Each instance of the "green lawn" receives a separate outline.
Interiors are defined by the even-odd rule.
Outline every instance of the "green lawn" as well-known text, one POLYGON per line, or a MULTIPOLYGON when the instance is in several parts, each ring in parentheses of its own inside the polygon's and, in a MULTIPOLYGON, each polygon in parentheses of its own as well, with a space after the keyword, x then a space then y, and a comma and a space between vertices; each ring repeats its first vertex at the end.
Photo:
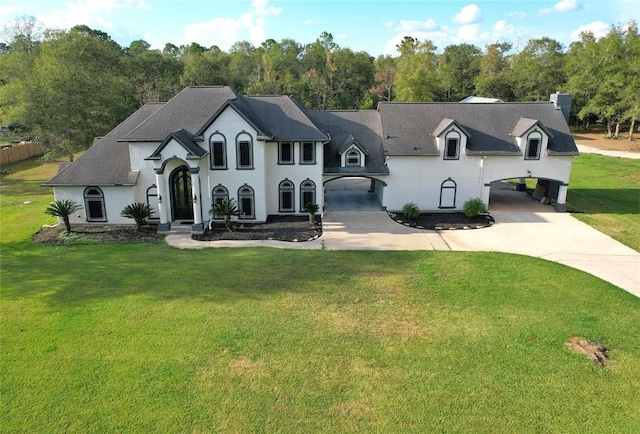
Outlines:
POLYGON ((40 224, 52 221, 43 212, 51 192, 35 187, 56 168, 26 163, 19 169, 11 167, 0 188, 1 270, 1 373, 0 431, 9 432, 487 432, 635 432, 640 424, 640 299, 580 271, 538 259, 503 254, 444 252, 345 252, 250 249, 176 250, 164 244, 37 246, 27 240, 40 224), (571 335, 601 341, 611 348, 610 366, 602 369, 564 346, 571 335))
POLYGON ((640 251, 640 160, 623 159, 590 154, 584 154, 574 159, 567 199, 569 210, 573 212, 575 217, 628 246, 640 251))

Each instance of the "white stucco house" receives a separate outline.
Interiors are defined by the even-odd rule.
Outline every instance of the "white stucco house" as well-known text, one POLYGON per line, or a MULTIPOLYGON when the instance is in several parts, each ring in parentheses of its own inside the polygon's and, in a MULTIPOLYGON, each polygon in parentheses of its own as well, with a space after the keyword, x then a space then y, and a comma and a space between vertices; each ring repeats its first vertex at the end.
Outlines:
POLYGON ((242 219, 258 222, 266 220, 269 215, 302 214, 308 201, 324 206, 324 184, 341 177, 367 177, 383 209, 398 211, 408 202, 415 202, 422 211, 459 211, 467 199, 478 197, 488 204, 491 181, 520 178, 519 188, 524 188, 524 177, 536 178, 547 187, 546 196, 555 200, 556 211, 564 211, 572 159, 578 151, 567 125, 571 96, 557 93, 547 102, 517 103, 380 103, 376 111, 309 111, 295 98, 288 96, 241 96, 227 86, 187 87, 168 102, 146 104, 103 137, 97 138, 89 149, 74 162, 62 165, 58 173, 43 185, 53 187, 56 200, 71 199, 83 205, 83 209, 71 218, 72 223, 123 224, 132 222, 120 216, 120 212, 128 203, 147 202, 154 208, 159 231, 168 231, 172 226, 189 224, 194 232, 201 232, 210 218, 208 212, 213 202, 226 198, 237 199, 242 219))

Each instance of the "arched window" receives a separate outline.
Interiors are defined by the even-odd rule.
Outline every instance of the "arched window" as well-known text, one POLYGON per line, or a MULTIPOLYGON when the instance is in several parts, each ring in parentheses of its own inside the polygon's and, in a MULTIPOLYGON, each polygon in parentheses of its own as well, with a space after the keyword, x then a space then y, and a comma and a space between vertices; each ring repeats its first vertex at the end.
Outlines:
POLYGON ((445 137, 445 142, 444 159, 449 160, 458 160, 460 156, 460 134, 456 131, 449 131, 445 137))
POLYGON ((361 152, 356 149, 352 149, 347 152, 346 159, 346 166, 360 166, 361 164, 361 152))
POLYGON ((295 212, 294 195, 294 183, 286 179, 279 183, 279 212, 295 212))
POLYGON ((240 132, 236 138, 236 149, 237 169, 253 169, 253 159, 252 138, 249 134, 245 132, 240 132))
POLYGON ((456 199, 457 185, 455 181, 449 178, 441 184, 439 207, 441 209, 451 209, 456 207, 456 199))
POLYGON ((157 186, 154 184, 149 187, 146 192, 146 198, 147 204, 152 207, 152 213, 150 217, 151 220, 156 220, 160 218, 158 212, 159 208, 158 201, 158 195, 157 186))
POLYGON ((525 153, 525 160, 539 160, 542 143, 542 134, 537 130, 530 133, 527 137, 527 141, 525 153))
POLYGON ((106 214, 104 196, 102 190, 98 187, 87 187, 84 191, 84 198, 87 221, 106 221, 106 214))
MULTIPOLYGON (((212 190, 212 203, 214 204, 222 202, 228 200, 229 196, 227 188, 219 184, 212 190)), ((218 215, 214 215, 213 218, 216 219, 220 219, 223 217, 218 215)))
POLYGON ((255 218, 254 194, 254 190, 245 183, 238 191, 238 196, 239 200, 238 203, 239 213, 242 218, 255 218))
POLYGON ((300 188, 300 211, 305 211, 306 204, 310 202, 316 204, 316 190, 315 183, 308 179, 301 183, 300 188))
POLYGON ((226 137, 217 131, 211 135, 210 140, 210 168, 214 170, 220 170, 227 169, 226 142, 226 137))

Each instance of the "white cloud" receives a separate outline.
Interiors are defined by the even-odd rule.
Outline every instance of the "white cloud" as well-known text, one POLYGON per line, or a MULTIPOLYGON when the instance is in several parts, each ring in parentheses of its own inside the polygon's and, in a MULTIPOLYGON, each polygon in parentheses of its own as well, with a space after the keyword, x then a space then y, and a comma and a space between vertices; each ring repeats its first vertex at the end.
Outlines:
POLYGON ((539 11, 539 15, 546 15, 556 13, 573 12, 581 9, 584 7, 578 3, 578 0, 562 0, 550 8, 543 9, 539 11))
POLYGON ((479 7, 473 3, 469 5, 465 6, 454 16, 453 21, 464 25, 469 24, 476 24, 482 22, 482 14, 479 7))
POLYGON ((233 17, 218 17, 206 22, 191 24, 184 26, 184 43, 189 44, 195 42, 206 47, 216 45, 222 50, 227 50, 237 41, 247 40, 255 45, 259 45, 267 39, 265 16, 271 16, 280 15, 283 10, 279 8, 269 5, 269 0, 252 0, 252 10, 243 14, 237 18, 233 17))
POLYGON ((284 9, 270 5, 269 4, 269 0, 253 0, 252 5, 254 12, 258 15, 266 16, 271 15, 280 15, 284 9))
POLYGON ((513 11, 515 12, 510 12, 506 15, 509 17, 520 18, 520 19, 525 18, 529 15, 526 12, 522 11, 513 11))
POLYGON ((580 27, 571 33, 571 37, 575 40, 580 40, 580 34, 584 32, 591 32, 596 38, 600 38, 604 36, 608 33, 610 26, 602 21, 595 21, 580 27))
POLYGON ((48 28, 68 29, 79 24, 83 24, 92 27, 97 27, 113 29, 117 26, 107 17, 112 13, 124 9, 139 9, 150 10, 150 6, 139 0, 103 0, 99 1, 85 0, 79 0, 75 1, 68 1, 65 9, 56 9, 47 14, 39 14, 36 19, 48 28))
POLYGON ((433 19, 429 19, 423 22, 415 20, 401 20, 399 25, 395 28, 399 32, 406 32, 427 31, 432 30, 438 28, 436 23, 433 19))

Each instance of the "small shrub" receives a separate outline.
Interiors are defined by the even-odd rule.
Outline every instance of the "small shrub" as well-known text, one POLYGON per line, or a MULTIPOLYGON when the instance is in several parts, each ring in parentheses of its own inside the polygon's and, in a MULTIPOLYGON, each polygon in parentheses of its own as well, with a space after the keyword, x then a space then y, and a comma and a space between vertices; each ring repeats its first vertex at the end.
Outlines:
POLYGON ((404 205, 402 210, 405 217, 409 219, 413 219, 417 218, 420 214, 420 211, 418 207, 415 203, 411 202, 409 202, 404 205))
POLYGON ((309 217, 309 222, 312 226, 314 223, 315 215, 319 210, 319 205, 312 202, 307 202, 309 203, 306 203, 304 208, 307 212, 309 217))
POLYGON ((127 205, 121 212, 121 216, 126 218, 130 218, 134 220, 136 224, 136 230, 140 231, 142 227, 146 222, 146 219, 150 218, 153 212, 153 208, 149 204, 138 202, 127 205))
POLYGON ((483 213, 487 212, 487 208, 480 198, 475 198, 469 200, 464 203, 463 207, 463 211, 466 217, 476 217, 483 213))

